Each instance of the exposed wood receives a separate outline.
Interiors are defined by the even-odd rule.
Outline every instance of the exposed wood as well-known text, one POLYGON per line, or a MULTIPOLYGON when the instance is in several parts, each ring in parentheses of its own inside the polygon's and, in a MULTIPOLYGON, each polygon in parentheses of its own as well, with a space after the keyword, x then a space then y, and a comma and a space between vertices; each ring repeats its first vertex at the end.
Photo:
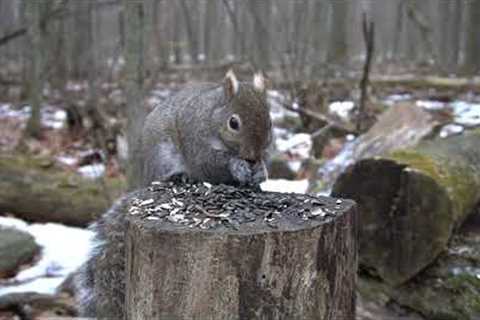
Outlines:
POLYGON ((389 284, 396 285, 401 284, 410 279, 431 263, 445 248, 453 232, 472 211, 480 199, 480 129, 459 136, 422 142, 415 148, 394 151, 381 157, 359 161, 338 178, 331 194, 355 199, 361 208, 362 216, 360 230, 360 262, 389 284))
MULTIPOLYGON (((14 154, 14 155, 0 155, 0 212, 7 212, 26 220, 38 222, 57 222, 75 226, 86 226, 107 208, 110 204, 106 197, 104 189, 99 182, 83 178, 75 173, 66 171, 55 167, 50 160, 29 158, 28 156, 14 154)), ((117 178, 106 178, 105 185, 112 198, 118 197, 125 187, 124 182, 117 178)))
POLYGON ((363 159, 378 156, 399 149, 416 146, 421 141, 425 138, 431 135, 437 123, 429 113, 411 103, 400 103, 391 107, 380 116, 375 125, 349 145, 336 157, 327 161, 321 166, 317 176, 322 183, 320 188, 324 190, 329 190, 333 185, 340 174, 350 165, 363 159))

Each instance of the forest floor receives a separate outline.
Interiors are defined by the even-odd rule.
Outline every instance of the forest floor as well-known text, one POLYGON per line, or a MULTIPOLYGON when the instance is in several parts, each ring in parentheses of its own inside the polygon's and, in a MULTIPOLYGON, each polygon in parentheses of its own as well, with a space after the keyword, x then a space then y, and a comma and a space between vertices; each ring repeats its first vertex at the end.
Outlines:
MULTIPOLYGON (((38 139, 24 139, 23 134, 30 112, 30 106, 4 99, 0 104, 0 153, 5 154, 20 152, 36 157, 48 157, 62 170, 98 182, 104 177, 118 177, 124 175, 122 165, 126 157, 124 131, 125 120, 120 111, 125 104, 125 98, 121 89, 114 84, 102 85, 103 95, 99 104, 105 106, 104 113, 109 123, 118 124, 121 129, 107 141, 113 146, 106 147, 92 136, 87 117, 83 117, 81 129, 72 129, 72 116, 68 105, 75 104, 80 111, 89 102, 85 100, 87 86, 83 83, 72 83, 67 86, 67 93, 47 92, 46 102, 42 109, 42 137, 38 139)), ((14 227, 33 236, 37 244, 43 249, 12 272, 5 274, 0 273, 0 319, 15 319, 13 311, 2 308, 2 297, 16 293, 34 292, 39 294, 56 295, 59 287, 68 287, 68 276, 81 265, 87 256, 88 243, 92 235, 90 231, 52 223, 40 224, 30 224, 15 218, 15 212, 0 212, 0 226, 14 227)), ((349 150, 357 138, 353 133, 330 139, 322 151, 323 158, 317 166, 311 167, 313 144, 311 133, 304 130, 298 113, 295 99, 288 99, 283 91, 270 90, 268 94, 274 126, 275 142, 271 152, 276 161, 273 177, 262 185, 263 189, 269 191, 296 192, 307 192, 317 177, 317 170, 327 177, 329 171, 343 169, 349 165, 349 150), (282 106, 289 102, 293 110, 287 110, 282 106)), ((404 88, 393 91, 386 91, 376 96, 374 102, 381 105, 380 112, 400 102, 407 102, 434 114, 439 123, 434 135, 441 138, 461 134, 466 130, 480 126, 480 96, 470 93, 447 95, 429 91, 410 91, 404 88)), ((424 319, 420 314, 391 303, 387 305, 368 300, 359 295, 356 317, 360 320, 389 319, 424 319)), ((348 95, 342 99, 329 102, 328 116, 344 122, 352 122, 356 103, 348 95)), ((45 307, 40 307, 36 315, 69 315, 74 303, 67 293, 66 302, 58 305, 52 302, 45 307)), ((145 102, 150 109, 177 90, 176 86, 159 84, 151 92, 145 102)), ((326 188, 322 192, 328 195, 330 190, 326 188)), ((475 233, 479 230, 471 223, 475 233)))

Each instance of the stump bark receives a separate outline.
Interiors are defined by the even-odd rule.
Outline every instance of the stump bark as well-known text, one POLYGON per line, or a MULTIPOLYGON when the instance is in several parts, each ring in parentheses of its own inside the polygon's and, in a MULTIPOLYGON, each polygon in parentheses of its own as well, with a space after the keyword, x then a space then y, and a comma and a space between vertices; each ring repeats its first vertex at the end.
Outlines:
POLYGON ((224 186, 195 187, 197 191, 188 191, 189 196, 180 186, 142 196, 128 210, 127 218, 126 255, 126 319, 346 319, 354 319, 355 301, 355 283, 357 266, 355 205, 353 201, 303 195, 260 192, 224 186))
POLYGON ((360 263, 388 283, 395 286, 406 282, 430 264, 445 248, 453 232, 465 219, 480 200, 480 129, 459 136, 422 142, 415 148, 399 150, 384 156, 360 161, 351 167, 337 179, 331 195, 346 197, 356 200, 362 213, 360 227, 360 263))

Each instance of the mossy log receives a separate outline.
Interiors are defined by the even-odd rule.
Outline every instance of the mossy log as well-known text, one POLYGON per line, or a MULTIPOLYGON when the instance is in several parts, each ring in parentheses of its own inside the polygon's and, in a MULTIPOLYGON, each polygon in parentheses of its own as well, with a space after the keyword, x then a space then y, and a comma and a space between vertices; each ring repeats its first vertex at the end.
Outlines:
POLYGON ((383 280, 392 285, 402 284, 430 264, 445 248, 453 232, 466 218, 480 200, 480 129, 459 136, 422 142, 415 148, 395 151, 382 157, 359 161, 340 176, 334 185, 332 195, 351 198, 357 201, 362 213, 360 228, 360 263, 369 269, 373 269, 383 280))
POLYGON ((431 114, 421 108, 410 102, 401 102, 389 108, 381 115, 376 123, 365 133, 360 136, 346 147, 338 156, 325 162, 319 169, 317 174, 318 180, 321 182, 319 186, 314 186, 313 190, 317 192, 331 189, 338 176, 350 165, 355 163, 363 159, 378 156, 399 149, 414 147, 424 139, 430 135, 438 124, 433 118, 431 114))
MULTIPOLYGON (((293 319, 354 319, 355 306, 356 252, 356 224, 355 205, 352 201, 301 195, 261 192, 224 186, 207 186, 200 185, 160 187, 153 191, 137 194, 129 200, 132 205, 122 214, 127 216, 126 257, 125 279, 126 283, 126 319, 293 319)), ((97 316, 109 316, 98 309, 97 316)), ((108 291, 107 282, 97 278, 96 283, 105 283, 108 291)), ((104 275, 108 278, 111 270, 105 270, 104 275)), ((108 302, 115 299, 100 299, 108 302)))
POLYGON ((117 178, 111 179, 106 177, 104 185, 97 181, 86 179, 75 173, 64 170, 55 166, 52 160, 20 154, 0 155, 0 212, 7 212, 26 220, 36 222, 57 222, 75 226, 86 226, 110 206, 109 198, 117 197, 125 187, 122 180, 117 178))
MULTIPOLYGON (((438 91, 461 92, 475 91, 476 92, 480 91, 480 80, 477 78, 460 78, 429 76, 431 75, 423 76, 416 74, 392 75, 371 74, 369 81, 370 85, 378 89, 386 88, 385 89, 398 87, 409 90, 430 90, 434 89, 438 91)), ((295 88, 299 89, 307 87, 318 87, 320 90, 328 84, 330 90, 337 91, 342 90, 344 94, 359 84, 360 77, 354 77, 349 79, 329 79, 327 84, 323 81, 313 81, 306 83, 303 81, 290 82, 292 81, 277 81, 275 86, 281 89, 288 89, 295 88)))

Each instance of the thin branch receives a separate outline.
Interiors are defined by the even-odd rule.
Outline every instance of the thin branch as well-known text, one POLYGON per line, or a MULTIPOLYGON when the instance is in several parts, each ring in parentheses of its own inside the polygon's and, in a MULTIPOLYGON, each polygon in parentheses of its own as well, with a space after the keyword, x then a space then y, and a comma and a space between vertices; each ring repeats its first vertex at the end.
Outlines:
MULTIPOLYGON (((327 123, 327 125, 328 129, 335 128, 346 132, 347 133, 355 133, 354 130, 350 129, 346 126, 339 122, 323 114, 315 112, 311 110, 302 108, 294 108, 286 103, 282 103, 283 108, 290 111, 321 121, 327 123)), ((321 128, 325 128, 325 126, 321 128)))

